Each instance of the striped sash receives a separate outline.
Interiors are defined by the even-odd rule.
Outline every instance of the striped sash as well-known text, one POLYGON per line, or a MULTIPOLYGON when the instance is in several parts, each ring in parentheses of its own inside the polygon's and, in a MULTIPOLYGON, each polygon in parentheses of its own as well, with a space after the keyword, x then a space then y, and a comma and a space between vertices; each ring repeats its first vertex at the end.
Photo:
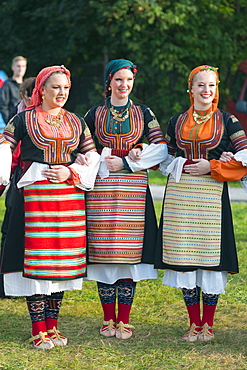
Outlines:
POLYGON ((174 178, 170 176, 166 191, 163 217, 163 262, 172 265, 207 266, 207 267, 219 265, 220 261, 221 237, 221 199, 223 184, 213 179, 210 175, 198 176, 191 176, 183 173, 179 183, 175 182, 174 178))

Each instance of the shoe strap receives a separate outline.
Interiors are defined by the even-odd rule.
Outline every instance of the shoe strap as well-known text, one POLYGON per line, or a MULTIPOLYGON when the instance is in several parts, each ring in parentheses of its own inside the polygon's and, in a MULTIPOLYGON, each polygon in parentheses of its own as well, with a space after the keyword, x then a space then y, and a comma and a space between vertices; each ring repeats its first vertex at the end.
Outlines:
POLYGON ((116 323, 111 319, 108 321, 103 321, 103 326, 108 326, 104 329, 102 330, 107 330, 107 329, 111 330, 116 328, 115 327, 116 323))
POLYGON ((198 333, 199 332, 195 329, 201 329, 201 328, 200 326, 196 326, 196 325, 194 322, 189 329, 187 333, 187 335, 197 335, 198 333))
POLYGON ((40 339, 40 341, 36 343, 37 346, 41 344, 41 343, 45 343, 50 341, 50 340, 47 336, 46 338, 47 332, 44 332, 40 331, 39 334, 35 335, 37 336, 33 336, 27 341, 32 342, 36 340, 36 339, 40 339))
POLYGON ((51 338, 56 339, 58 339, 65 338, 65 337, 61 335, 60 331, 54 326, 52 329, 47 330, 47 333, 54 333, 51 337, 51 338))
POLYGON ((208 323, 205 323, 202 327, 202 329, 200 333, 200 334, 205 335, 209 335, 213 336, 213 333, 208 330, 212 330, 212 327, 209 326, 208 323))
POLYGON ((135 327, 134 326, 129 324, 124 324, 121 320, 118 324, 117 322, 117 330, 121 332, 129 332, 129 331, 125 329, 135 329, 135 327))

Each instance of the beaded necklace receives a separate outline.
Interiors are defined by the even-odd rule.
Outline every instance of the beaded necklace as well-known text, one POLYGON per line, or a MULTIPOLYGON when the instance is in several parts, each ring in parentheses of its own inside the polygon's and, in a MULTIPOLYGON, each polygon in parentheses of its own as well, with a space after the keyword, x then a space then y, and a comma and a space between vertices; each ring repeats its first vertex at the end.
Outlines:
POLYGON ((125 106, 112 106, 110 102, 110 99, 107 99, 107 105, 110 112, 110 122, 109 130, 110 128, 110 133, 118 134, 122 134, 123 132, 123 126, 122 126, 129 117, 129 108, 131 104, 129 100, 125 106))
POLYGON ((62 112, 61 111, 55 116, 51 116, 53 115, 48 114, 46 120, 45 118, 45 122, 52 126, 60 127, 59 126, 61 125, 63 116, 62 112))
POLYGON ((199 114, 195 111, 194 110, 193 114, 192 114, 196 124, 202 124, 208 120, 210 119, 213 114, 213 111, 212 111, 206 115, 204 116, 203 116, 199 114))

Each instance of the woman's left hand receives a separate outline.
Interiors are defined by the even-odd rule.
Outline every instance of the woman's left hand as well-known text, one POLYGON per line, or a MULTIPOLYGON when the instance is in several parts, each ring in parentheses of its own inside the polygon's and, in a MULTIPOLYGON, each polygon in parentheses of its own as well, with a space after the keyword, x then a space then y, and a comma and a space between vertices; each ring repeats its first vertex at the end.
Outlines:
POLYGON ((194 162, 198 162, 197 163, 188 165, 185 165, 184 168, 185 172, 192 175, 203 175, 209 173, 211 170, 209 161, 205 159, 193 159, 194 162))
POLYGON ((134 162, 136 162, 140 160, 141 150, 140 148, 134 148, 130 150, 128 154, 128 157, 134 162))
POLYGON ((71 173, 68 167, 61 165, 51 165, 49 169, 43 171, 43 175, 50 181, 54 183, 64 182, 65 181, 71 177, 71 173))
POLYGON ((232 152, 222 152, 220 159, 220 161, 224 162, 228 162, 232 160, 233 154, 232 152))
POLYGON ((77 155, 77 159, 76 157, 75 163, 82 165, 84 165, 88 166, 90 162, 89 156, 88 158, 86 155, 80 153, 78 154, 77 155))
POLYGON ((106 163, 109 171, 112 172, 116 172, 123 169, 124 168, 122 159, 120 157, 112 155, 105 157, 106 163))

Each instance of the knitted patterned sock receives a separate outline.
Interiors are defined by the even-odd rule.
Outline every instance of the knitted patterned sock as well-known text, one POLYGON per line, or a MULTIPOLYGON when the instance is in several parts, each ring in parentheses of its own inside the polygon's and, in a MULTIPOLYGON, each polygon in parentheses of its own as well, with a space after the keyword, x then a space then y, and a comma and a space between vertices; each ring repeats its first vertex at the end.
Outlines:
POLYGON ((203 311, 202 324, 203 326, 206 322, 211 328, 213 325, 214 320, 214 316, 216 309, 217 305, 219 296, 218 294, 207 294, 203 292, 202 291, 203 305, 203 311))
POLYGON ((102 307, 104 315, 104 321, 108 321, 112 319, 114 323, 115 321, 116 323, 115 303, 116 305, 116 284, 109 284, 98 282, 97 281, 98 291, 98 292, 102 307))
MULTIPOLYGON (((198 287, 193 288, 195 289, 189 289, 183 288, 182 291, 184 299, 189 316, 190 322, 190 326, 194 323, 195 325, 199 327, 201 326, 200 311, 200 288, 198 287)), ((197 332, 199 329, 196 328, 197 332)))
MULTIPOLYGON (((57 292, 45 297, 46 298, 45 315, 45 319, 47 328, 47 330, 51 330, 55 326, 56 330, 57 328, 57 324, 59 313, 61 306, 64 293, 65 292, 57 292)), ((53 334, 51 333, 47 333, 51 336, 53 334)))
POLYGON ((130 312, 132 307, 132 304, 134 299, 136 284, 132 279, 122 279, 117 281, 118 289, 118 316, 117 320, 118 324, 121 320, 125 325, 129 323, 130 312))
MULTIPOLYGON (((40 331, 46 334, 47 330, 45 319, 45 302, 46 296, 44 295, 33 295, 26 297, 26 298, 28 309, 29 311, 32 324, 32 335, 34 336, 38 335, 40 331)), ((38 339, 34 341, 35 345, 40 340, 38 339)))

